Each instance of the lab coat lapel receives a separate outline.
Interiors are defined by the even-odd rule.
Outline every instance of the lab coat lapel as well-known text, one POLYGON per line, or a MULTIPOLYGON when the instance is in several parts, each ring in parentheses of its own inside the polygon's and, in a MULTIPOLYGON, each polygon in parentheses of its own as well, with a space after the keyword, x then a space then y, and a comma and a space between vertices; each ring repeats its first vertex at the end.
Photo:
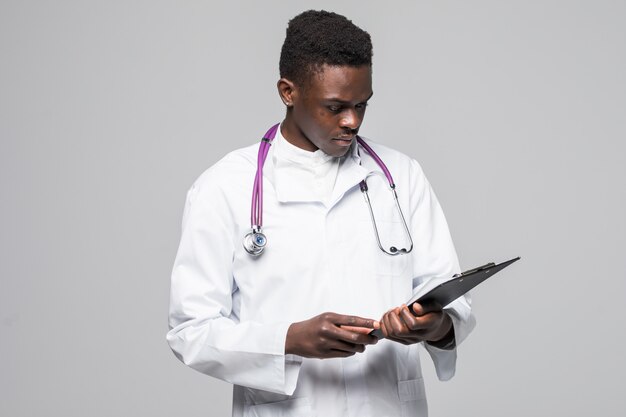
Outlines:
POLYGON ((359 184, 364 179, 374 171, 369 167, 361 166, 361 160, 358 154, 358 147, 354 147, 357 148, 341 163, 333 191, 329 209, 339 202, 346 192, 359 184))

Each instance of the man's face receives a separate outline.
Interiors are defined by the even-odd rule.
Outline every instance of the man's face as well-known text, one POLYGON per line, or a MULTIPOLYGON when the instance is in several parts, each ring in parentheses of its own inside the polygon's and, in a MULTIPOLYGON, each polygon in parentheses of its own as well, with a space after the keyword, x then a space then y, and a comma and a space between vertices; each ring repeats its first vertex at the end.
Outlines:
POLYGON ((320 149, 327 154, 336 157, 345 155, 356 135, 363 121, 367 104, 372 95, 372 75, 370 66, 351 67, 347 66, 332 66, 324 65, 320 72, 312 74, 306 86, 295 86, 291 95, 292 106, 286 120, 283 133, 288 140, 298 147, 312 151, 320 149))

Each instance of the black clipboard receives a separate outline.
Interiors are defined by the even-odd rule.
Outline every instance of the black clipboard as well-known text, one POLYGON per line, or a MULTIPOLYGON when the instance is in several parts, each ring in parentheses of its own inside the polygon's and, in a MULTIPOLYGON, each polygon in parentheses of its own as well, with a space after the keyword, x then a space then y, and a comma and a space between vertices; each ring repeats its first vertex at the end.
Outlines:
MULTIPOLYGON (((450 280, 446 281, 435 287, 427 293, 415 299, 411 299, 407 304, 409 311, 414 312, 410 307, 415 302, 422 304, 436 303, 446 308, 446 306, 495 274, 521 258, 517 257, 499 264, 490 263, 466 271, 460 274, 455 274, 450 280)), ((368 334, 382 339, 383 334, 381 329, 376 329, 368 334)))

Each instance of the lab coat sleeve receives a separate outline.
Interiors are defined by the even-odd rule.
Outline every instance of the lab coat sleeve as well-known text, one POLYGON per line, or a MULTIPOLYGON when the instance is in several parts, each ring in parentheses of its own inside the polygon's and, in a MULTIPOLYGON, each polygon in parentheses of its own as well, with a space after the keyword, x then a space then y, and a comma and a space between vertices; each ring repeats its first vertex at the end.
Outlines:
MULTIPOLYGON (((413 265, 413 287, 415 291, 430 278, 449 277, 460 271, 458 259, 442 209, 430 185, 418 163, 412 159, 411 164, 411 193, 410 202, 411 224, 414 238, 413 265)), ((475 319, 471 311, 471 300, 469 294, 456 300, 445 309, 451 317, 455 334, 455 348, 448 350, 441 349, 424 342, 424 347, 431 357, 434 363, 437 375, 440 380, 448 380, 454 376, 456 366, 457 348, 472 330, 475 326, 475 319)))
POLYGON ((289 395, 294 392, 302 359, 293 355, 285 355, 285 341, 289 323, 260 323, 252 321, 240 322, 233 308, 237 303, 236 286, 232 272, 233 250, 235 244, 242 244, 234 241, 234 222, 223 191, 211 181, 201 177, 188 192, 183 219, 182 237, 172 273, 169 318, 169 331, 166 339, 177 358, 195 370, 234 384, 289 395))

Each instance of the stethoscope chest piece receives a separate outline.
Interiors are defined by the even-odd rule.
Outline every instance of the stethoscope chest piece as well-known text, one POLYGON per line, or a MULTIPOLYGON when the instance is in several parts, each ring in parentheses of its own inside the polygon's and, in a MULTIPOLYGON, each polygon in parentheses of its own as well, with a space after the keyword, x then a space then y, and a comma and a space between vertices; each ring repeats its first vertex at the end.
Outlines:
POLYGON ((267 243, 267 239, 265 235, 258 229, 251 229, 253 230, 246 234, 243 240, 243 246, 246 251, 251 255, 255 257, 261 255, 267 243))

